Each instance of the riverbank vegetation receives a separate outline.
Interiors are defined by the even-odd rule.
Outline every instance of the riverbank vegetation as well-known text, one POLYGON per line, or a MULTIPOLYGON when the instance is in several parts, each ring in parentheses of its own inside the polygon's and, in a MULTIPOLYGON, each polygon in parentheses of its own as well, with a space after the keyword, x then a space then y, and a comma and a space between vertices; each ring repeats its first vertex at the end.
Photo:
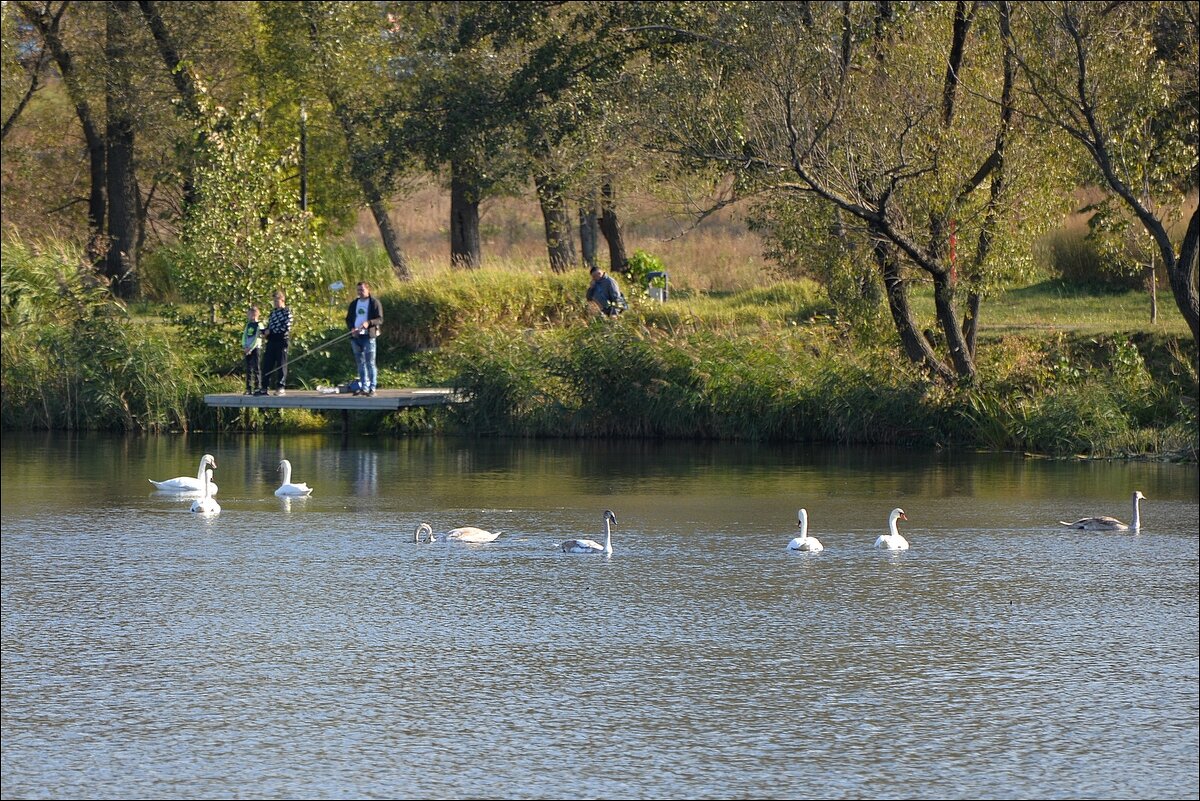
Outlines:
POLYGON ((1001 448, 1053 454, 1195 454, 1200 326, 1196 3, 893 3, 111 2, 86 4, 19 0, 3 4, 3 426, 147 431, 325 427, 321 414, 209 410, 202 394, 241 388, 236 337, 246 307, 283 288, 296 314, 289 381, 303 387, 345 382, 353 373, 347 346, 319 347, 342 333, 347 287, 368 279, 383 302, 382 385, 455 385, 473 400, 459 407, 357 417, 361 428, 532 436, 704 437, 1001 448), (602 265, 622 281, 632 308, 615 321, 593 318, 581 302, 589 266, 602 265), (649 273, 668 301, 648 297, 649 273))
MULTIPOLYGON (((1098 302, 1131 320, 1144 317, 1142 292, 1085 289, 1048 282, 996 299, 1005 316, 982 333, 987 342, 980 380, 968 385, 941 386, 895 356, 886 325, 873 332, 837 321, 817 284, 801 280, 727 293, 679 292, 664 304, 634 294, 630 311, 615 320, 589 315, 582 302, 584 275, 481 270, 388 284, 379 292, 387 319, 379 344, 382 386, 455 386, 472 400, 461 406, 353 416, 359 430, 513 436, 711 438, 999 449, 1056 455, 1153 455, 1195 460, 1197 431, 1195 354, 1179 322, 1172 332, 1140 324, 1093 327, 1098 302), (1040 312, 1053 299, 1054 321, 1040 312)), ((146 304, 133 313, 98 287, 89 287, 65 255, 8 243, 4 248, 4 427, 82 428, 164 432, 192 428, 308 430, 341 426, 340 416, 303 412, 213 410, 202 406, 204 392, 239 392, 243 383, 229 329, 212 352, 186 338, 184 329, 146 304)), ((292 363, 292 386, 336 385, 355 375, 348 348, 341 342, 292 363)), ((341 304, 311 312, 296 354, 339 336, 343 311, 341 304)))

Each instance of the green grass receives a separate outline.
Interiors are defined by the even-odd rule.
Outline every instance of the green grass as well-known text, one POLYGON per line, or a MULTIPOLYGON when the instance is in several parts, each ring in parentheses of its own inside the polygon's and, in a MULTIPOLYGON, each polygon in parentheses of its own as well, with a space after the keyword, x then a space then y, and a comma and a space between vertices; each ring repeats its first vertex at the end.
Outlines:
MULTIPOLYGON (((1074 285, 1057 280, 1049 280, 1028 286, 1009 290, 991 298, 985 298, 981 307, 980 336, 991 334, 1062 332, 1083 335, 1111 334, 1117 332, 1149 332, 1187 337, 1188 328, 1169 290, 1160 288, 1158 295, 1158 321, 1150 323, 1150 298, 1148 292, 1135 290, 1115 290, 1074 285)), ((920 318, 932 324, 934 317, 932 291, 914 292, 913 305, 920 318)))
MULTIPOLYGON (((1169 295, 1160 296, 1160 323, 1149 325, 1145 293, 1081 287, 1052 280, 1006 292, 985 302, 978 355, 979 378, 969 386, 934 384, 902 357, 885 310, 878 328, 858 328, 832 317, 823 289, 810 281, 783 281, 720 292, 683 288, 662 304, 629 292, 631 309, 615 321, 599 317, 584 304, 585 274, 501 270, 454 271, 398 283, 383 264, 354 263, 350 253, 342 274, 373 272, 386 317, 378 357, 383 386, 451 385, 470 393, 474 402, 450 409, 370 416, 359 421, 366 429, 402 435, 425 432, 539 436, 713 438, 972 447, 1064 454, 1116 455, 1148 452, 1196 458, 1197 384, 1194 344, 1169 295)), ((325 416, 246 412, 233 419, 203 407, 203 392, 240 390, 237 320, 217 324, 211 343, 189 341, 172 322, 172 306, 141 301, 126 307, 62 269, 63 259, 42 257, 16 243, 4 244, 4 426, 157 431, 219 426, 244 430, 316 430, 341 423, 325 416)), ((299 308, 289 375, 291 386, 342 383, 355 373, 345 342, 301 359, 300 353, 343 334, 343 303, 299 308)), ((929 287, 915 285, 912 299, 921 327, 934 327, 929 287)))

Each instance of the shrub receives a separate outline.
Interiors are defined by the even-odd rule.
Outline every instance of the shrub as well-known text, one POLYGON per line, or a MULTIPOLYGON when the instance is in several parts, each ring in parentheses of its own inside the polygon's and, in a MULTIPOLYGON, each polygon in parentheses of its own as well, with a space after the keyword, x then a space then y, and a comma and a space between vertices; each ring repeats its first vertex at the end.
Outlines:
POLYGON ((2 424, 8 428, 25 428, 160 431, 187 428, 189 407, 203 392, 186 354, 172 347, 164 337, 147 336, 143 327, 131 321, 125 307, 81 267, 82 253, 60 243, 30 247, 13 238, 2 245, 3 283, 3 389, 2 424))

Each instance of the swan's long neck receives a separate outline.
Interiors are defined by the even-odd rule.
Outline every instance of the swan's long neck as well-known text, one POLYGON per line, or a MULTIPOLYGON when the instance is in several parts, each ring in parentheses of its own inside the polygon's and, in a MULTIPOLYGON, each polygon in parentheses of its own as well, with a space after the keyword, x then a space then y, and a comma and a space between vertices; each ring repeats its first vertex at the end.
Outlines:
POLYGON ((1136 493, 1133 497, 1133 507, 1132 528, 1135 530, 1139 530, 1141 526, 1140 523, 1140 498, 1136 493))
POLYGON ((291 466, 289 461, 283 460, 280 465, 283 473, 282 478, 282 484, 286 485, 290 483, 291 473, 291 466))
POLYGON ((208 499, 212 497, 211 485, 212 471, 210 470, 203 471, 204 481, 204 499, 208 499))
POLYGON ((891 536, 899 536, 897 525, 898 516, 892 515, 889 519, 889 528, 891 536))
POLYGON ((608 554, 612 554, 611 535, 611 525, 607 514, 605 517, 605 529, 606 533, 604 553, 608 554))
POLYGON ((199 465, 197 476, 197 480, 207 486, 206 477, 207 460, 202 458, 199 465))
POLYGON ((798 517, 800 532, 800 539, 806 539, 808 535, 807 533, 808 529, 808 518, 805 510, 801 510, 798 517))

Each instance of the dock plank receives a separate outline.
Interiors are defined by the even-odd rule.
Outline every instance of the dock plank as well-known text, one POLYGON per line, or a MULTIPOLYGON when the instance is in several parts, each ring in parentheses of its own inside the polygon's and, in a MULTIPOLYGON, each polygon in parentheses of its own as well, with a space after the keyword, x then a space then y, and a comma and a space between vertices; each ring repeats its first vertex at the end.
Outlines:
POLYGON ((280 409, 291 408, 315 410, 335 410, 388 411, 414 407, 447 405, 464 402, 451 388, 405 388, 401 389, 379 389, 374 396, 357 396, 350 394, 327 394, 312 390, 288 390, 285 396, 268 395, 258 396, 232 393, 210 394, 204 396, 205 404, 211 407, 280 409))

